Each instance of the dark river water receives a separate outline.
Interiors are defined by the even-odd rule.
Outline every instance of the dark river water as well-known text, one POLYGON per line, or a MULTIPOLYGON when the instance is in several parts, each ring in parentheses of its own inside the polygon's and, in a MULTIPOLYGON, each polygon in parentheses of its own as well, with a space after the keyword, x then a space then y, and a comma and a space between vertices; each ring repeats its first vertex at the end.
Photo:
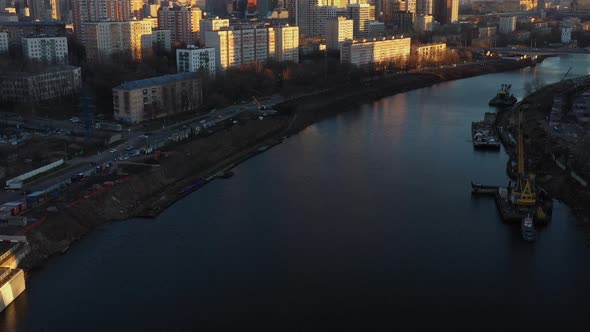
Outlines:
POLYGON ((233 179, 217 180, 174 205, 154 220, 131 220, 102 226, 71 247, 66 255, 55 257, 28 279, 27 291, 0 315, 0 331, 245 331, 374 330, 391 331, 453 326, 477 331, 558 327, 586 331, 590 322, 590 252, 567 207, 557 203, 552 223, 540 231, 536 244, 523 243, 517 226, 502 224, 491 199, 471 199, 469 180, 506 185, 505 152, 474 152, 470 142, 470 122, 482 119, 489 100, 501 83, 511 83, 516 96, 522 97, 525 83, 538 76, 548 82, 558 81, 572 65, 571 76, 589 75, 590 56, 578 55, 548 59, 536 68, 464 79, 389 97, 313 125, 274 148, 236 167, 233 179))

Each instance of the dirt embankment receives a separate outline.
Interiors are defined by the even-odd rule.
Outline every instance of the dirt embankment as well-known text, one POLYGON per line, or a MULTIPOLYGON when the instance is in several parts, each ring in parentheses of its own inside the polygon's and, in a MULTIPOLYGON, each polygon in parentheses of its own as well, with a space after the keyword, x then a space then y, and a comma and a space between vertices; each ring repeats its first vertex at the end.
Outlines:
POLYGON ((281 114, 261 121, 253 120, 216 133, 208 137, 196 139, 167 149, 169 153, 167 157, 162 158, 153 166, 136 167, 124 181, 108 191, 88 199, 73 207, 66 208, 67 200, 60 204, 50 203, 58 207, 59 212, 48 215, 46 222, 29 233, 28 237, 31 247, 31 253, 23 263, 23 268, 32 268, 41 265, 47 257, 60 251, 98 225, 114 220, 126 219, 166 207, 178 199, 178 189, 215 172, 223 165, 236 164, 256 154, 256 148, 268 142, 275 142, 279 138, 294 134, 315 122, 340 112, 355 109, 358 105, 373 101, 379 98, 451 80, 521 68, 527 64, 510 61, 497 61, 484 66, 476 65, 434 70, 427 72, 405 74, 368 81, 285 102, 278 107, 281 114))
MULTIPOLYGON (((571 174, 572 170, 581 177, 585 179, 590 179, 590 146, 586 145, 590 137, 589 130, 578 126, 572 118, 564 117, 561 128, 556 130, 548 125, 548 120, 552 110, 553 101, 555 97, 560 97, 566 100, 582 90, 590 88, 590 78, 586 77, 552 84, 526 97, 512 109, 503 112, 498 118, 498 126, 509 129, 515 139, 517 137, 518 117, 519 110, 523 110, 523 121, 526 167, 527 171, 535 175, 535 180, 537 185, 547 191, 549 195, 566 203, 576 214, 578 224, 583 230, 587 236, 587 244, 590 245, 590 191, 573 178, 571 174), (562 164, 566 169, 559 167, 558 163, 562 164)), ((514 158, 517 152, 514 145, 506 144, 506 150, 514 158)))

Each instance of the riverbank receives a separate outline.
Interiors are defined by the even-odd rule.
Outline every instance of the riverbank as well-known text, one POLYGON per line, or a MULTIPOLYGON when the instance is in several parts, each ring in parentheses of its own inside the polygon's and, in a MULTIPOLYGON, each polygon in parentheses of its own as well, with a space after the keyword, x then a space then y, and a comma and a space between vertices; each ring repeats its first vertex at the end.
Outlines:
MULTIPOLYGON (((371 102, 383 97, 456 79, 518 69, 528 65, 525 63, 510 61, 493 61, 484 66, 478 64, 398 75, 367 80, 357 84, 349 84, 321 93, 287 101, 277 107, 279 114, 260 121, 251 119, 241 124, 224 129, 207 136, 165 149, 162 158, 149 157, 140 164, 122 166, 122 180, 109 190, 90 197, 71 207, 67 198, 50 204, 58 207, 58 212, 47 215, 46 221, 28 234, 32 252, 23 263, 24 268, 29 269, 40 266, 49 256, 58 253, 98 225, 115 220, 122 220, 140 216, 153 216, 186 195, 185 189, 199 181, 208 181, 220 170, 230 168, 281 141, 283 137, 295 134, 309 125, 329 116, 356 108, 360 104, 371 102)), ((102 179, 98 178, 89 180, 100 184, 102 179)))
MULTIPOLYGON (((590 149, 586 143, 590 137, 588 130, 575 124, 565 116, 561 128, 557 129, 550 126, 548 122, 552 109, 554 98, 563 98, 567 108, 568 100, 581 91, 590 89, 590 76, 583 77, 548 85, 526 97, 512 108, 500 112, 497 118, 497 128, 506 135, 509 131, 513 138, 517 137, 516 129, 518 125, 518 111, 523 109, 523 120, 526 166, 527 172, 534 174, 537 186, 546 191, 550 196, 563 202, 574 212, 578 224, 586 236, 586 244, 590 247, 590 192, 587 187, 583 185, 585 179, 590 179, 589 157, 590 149)), ((508 154, 514 159, 516 155, 516 145, 510 143, 504 135, 504 145, 508 154)))

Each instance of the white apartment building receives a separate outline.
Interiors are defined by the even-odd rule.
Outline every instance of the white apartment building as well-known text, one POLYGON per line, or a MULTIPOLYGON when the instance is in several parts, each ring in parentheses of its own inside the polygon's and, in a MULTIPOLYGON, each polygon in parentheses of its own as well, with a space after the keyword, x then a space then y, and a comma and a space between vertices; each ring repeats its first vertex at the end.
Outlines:
POLYGON ((156 49, 160 49, 169 52, 171 51, 171 31, 169 30, 162 30, 158 29, 156 30, 152 30, 152 46, 156 49))
POLYGON ((390 39, 383 38, 382 40, 362 42, 347 41, 342 45, 340 54, 341 63, 350 63, 359 66, 375 63, 396 62, 401 66, 406 65, 409 59, 411 51, 411 38, 397 38, 393 37, 390 39))
POLYGON ((282 26, 274 29, 275 37, 275 56, 276 60, 281 62, 286 61, 292 61, 298 64, 299 60, 299 28, 296 26, 282 26))
POLYGON ((0 54, 3 54, 8 53, 9 47, 9 43, 8 32, 2 31, 0 31, 0 54))
POLYGON ((152 27, 150 22, 144 21, 128 21, 124 22, 105 22, 85 23, 86 43, 86 52, 87 60, 92 63, 99 63, 110 62, 114 56, 121 56, 128 57, 135 61, 141 61, 144 50, 152 47, 152 27))
POLYGON ((370 5, 366 4, 348 4, 347 8, 349 12, 349 16, 353 21, 353 34, 355 38, 367 38, 366 22, 371 20, 370 15, 370 5))
POLYGON ((208 47, 216 48, 216 66, 218 70, 224 70, 244 64, 255 62, 264 62, 271 58, 275 58, 275 32, 273 28, 267 27, 241 26, 237 26, 232 29, 225 29, 217 31, 209 31, 205 32, 208 47))
POLYGON ((30 38, 22 38, 22 44, 23 54, 27 59, 42 62, 48 64, 66 64, 68 61, 68 46, 66 37, 32 37, 30 38))
POLYGON ((505 34, 509 34, 516 30, 516 25, 517 19, 514 15, 510 17, 500 17, 499 25, 499 29, 500 33, 505 34))
POLYGON ((415 32, 433 31, 433 16, 431 15, 419 15, 415 16, 414 24, 414 28, 415 32))
POLYGON ((196 110, 202 101, 202 87, 201 82, 197 75, 189 72, 171 75, 156 77, 135 81, 127 82, 112 89, 113 97, 114 116, 115 120, 127 123, 133 124, 148 120, 159 118, 174 114, 196 110))
POLYGON ((328 50, 340 50, 342 44, 347 40, 353 40, 353 20, 342 17, 338 17, 329 19, 327 25, 326 46, 328 50))
POLYGON ((206 31, 216 31, 220 30, 225 27, 229 27, 229 19, 221 19, 218 17, 214 17, 216 18, 203 19, 199 21, 199 42, 201 46, 206 47, 206 31))
POLYGON ((215 48, 198 48, 194 46, 190 46, 185 49, 176 49, 177 71, 178 73, 187 72, 197 72, 202 69, 211 77, 215 77, 216 71, 215 48))

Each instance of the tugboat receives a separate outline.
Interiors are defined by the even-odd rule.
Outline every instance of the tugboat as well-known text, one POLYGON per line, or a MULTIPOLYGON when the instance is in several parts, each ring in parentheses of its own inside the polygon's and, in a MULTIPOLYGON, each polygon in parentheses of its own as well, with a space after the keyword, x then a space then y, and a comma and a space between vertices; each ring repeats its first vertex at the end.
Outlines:
POLYGON ((532 213, 528 213, 523 219, 521 225, 521 233, 524 240, 528 242, 534 242, 536 238, 533 220, 533 216, 532 213))
POLYGON ((512 95, 510 91, 511 89, 511 84, 502 84, 501 86, 501 90, 497 92, 496 96, 490 100, 489 104, 490 106, 501 107, 508 107, 513 105, 517 102, 517 98, 512 95))

